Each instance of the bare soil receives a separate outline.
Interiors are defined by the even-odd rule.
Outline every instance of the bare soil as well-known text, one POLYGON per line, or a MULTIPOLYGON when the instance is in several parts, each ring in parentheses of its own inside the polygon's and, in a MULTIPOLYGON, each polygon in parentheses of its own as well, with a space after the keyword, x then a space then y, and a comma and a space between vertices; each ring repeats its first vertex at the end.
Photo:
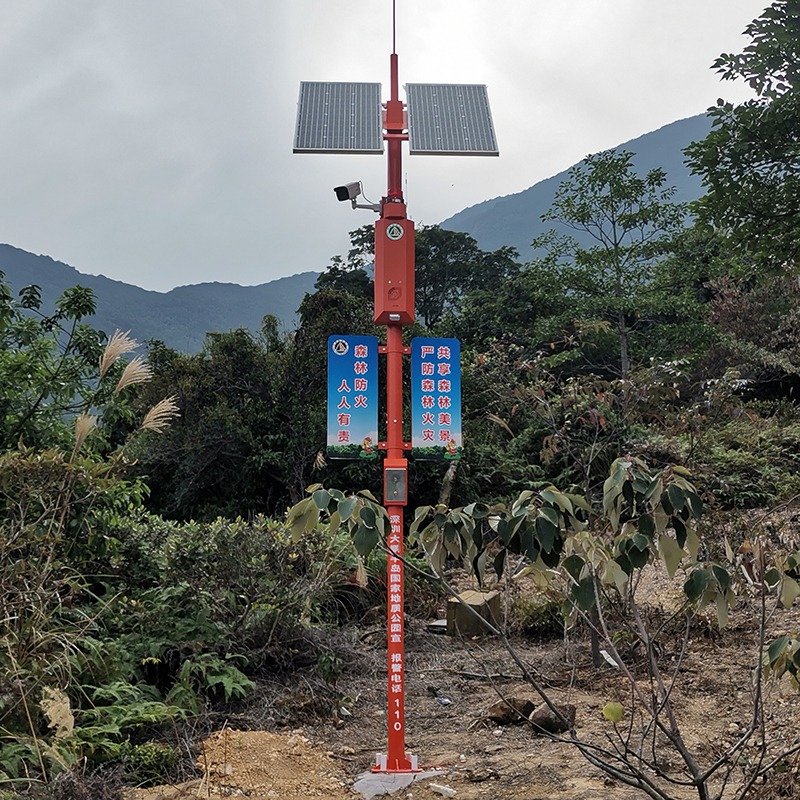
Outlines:
MULTIPOLYGON (((550 741, 524 724, 499 726, 487 722, 485 712, 499 697, 526 695, 540 702, 500 643, 489 636, 464 642, 428 632, 425 621, 406 620, 406 731, 408 752, 418 755, 421 768, 442 768, 443 774, 432 781, 416 782, 394 796, 424 800, 441 798, 431 784, 450 786, 460 800, 632 800, 646 795, 610 778, 589 763, 569 744, 550 741)), ((254 697, 201 745, 196 778, 178 785, 130 792, 135 800, 244 796, 252 798, 322 798, 329 800, 359 796, 350 787, 357 776, 374 766, 376 752, 385 751, 387 737, 385 632, 379 626, 336 631, 335 650, 349 655, 335 687, 311 676, 298 676, 290 683, 263 681, 254 697)), ((674 693, 675 707, 688 745, 702 762, 710 762, 729 747, 749 720, 752 674, 757 652, 757 603, 741 604, 731 626, 720 632, 711 623, 694 626, 674 693)), ((628 702, 631 689, 615 667, 593 668, 588 642, 540 641, 518 636, 511 642, 522 660, 537 674, 556 702, 576 705, 576 729, 583 739, 606 745, 615 731, 601 713, 607 701, 628 702)), ((785 680, 767 689, 768 718, 765 739, 772 750, 797 740, 800 696, 785 680)), ((761 800, 800 797, 797 762, 793 759, 784 773, 775 772, 747 796, 761 800)), ((798 629, 800 614, 793 610, 779 612, 769 626, 772 635, 798 629)), ((681 631, 676 627, 675 642, 665 639, 661 659, 668 665, 678 651, 681 631)), ((670 598, 669 586, 652 603, 653 614, 670 598)), ((668 773, 676 769, 675 754, 668 753, 661 767, 668 773)), ((697 792, 685 790, 674 797, 697 797, 697 792)))

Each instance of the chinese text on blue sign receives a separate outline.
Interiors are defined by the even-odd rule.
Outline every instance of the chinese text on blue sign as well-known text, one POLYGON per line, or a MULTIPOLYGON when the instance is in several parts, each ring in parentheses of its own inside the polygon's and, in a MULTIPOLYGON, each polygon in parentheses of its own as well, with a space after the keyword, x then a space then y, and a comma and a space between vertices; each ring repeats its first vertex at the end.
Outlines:
POLYGON ((376 458, 378 439, 378 338, 371 336, 348 336, 332 335, 328 341, 328 392, 327 453, 329 458, 340 459, 376 458))
POLYGON ((412 453, 415 457, 425 459, 460 459, 462 450, 461 405, 460 343, 457 339, 431 338, 414 338, 411 343, 412 411, 412 453))

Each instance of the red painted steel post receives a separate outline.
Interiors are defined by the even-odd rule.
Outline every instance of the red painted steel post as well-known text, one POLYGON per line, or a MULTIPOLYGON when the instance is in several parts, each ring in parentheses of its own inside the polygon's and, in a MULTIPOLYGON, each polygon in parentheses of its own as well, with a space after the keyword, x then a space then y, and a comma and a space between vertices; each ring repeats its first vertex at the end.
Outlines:
MULTIPOLYGON (((405 754, 404 681, 404 569, 401 559, 389 556, 387 566, 388 659, 388 750, 386 767, 380 771, 396 772, 413 770, 412 764, 405 754)), ((394 468, 403 462, 403 426, 402 411, 403 365, 402 326, 398 324, 388 324, 387 329, 387 447, 385 470, 394 468)), ((403 553, 403 505, 387 505, 390 523, 389 549, 400 557, 403 553)))
POLYGON ((402 192, 402 141, 407 138, 405 110, 399 98, 397 54, 391 54, 391 93, 384 116, 385 137, 388 141, 388 188, 381 207, 381 220, 376 226, 375 321, 387 325, 387 435, 384 468, 384 496, 390 523, 388 546, 393 554, 387 558, 388 747, 386 756, 379 755, 374 772, 417 772, 417 757, 407 757, 405 750, 404 675, 404 570, 401 558, 403 551, 403 507, 406 503, 407 479, 403 432, 403 362, 402 325, 414 322, 414 270, 413 225, 407 218, 402 192), (394 492, 389 487, 389 475, 395 477, 394 492))

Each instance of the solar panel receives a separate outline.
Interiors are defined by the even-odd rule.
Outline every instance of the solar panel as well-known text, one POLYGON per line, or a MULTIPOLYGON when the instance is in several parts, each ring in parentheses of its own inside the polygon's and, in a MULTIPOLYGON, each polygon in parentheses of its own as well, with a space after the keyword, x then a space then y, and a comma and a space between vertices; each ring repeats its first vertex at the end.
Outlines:
POLYGON ((429 155, 499 155, 488 99, 486 85, 407 84, 406 90, 408 114, 410 154, 429 155))
POLYGON ((383 140, 381 106, 381 84, 375 83, 301 82, 293 153, 358 153, 379 154, 383 153, 383 140))

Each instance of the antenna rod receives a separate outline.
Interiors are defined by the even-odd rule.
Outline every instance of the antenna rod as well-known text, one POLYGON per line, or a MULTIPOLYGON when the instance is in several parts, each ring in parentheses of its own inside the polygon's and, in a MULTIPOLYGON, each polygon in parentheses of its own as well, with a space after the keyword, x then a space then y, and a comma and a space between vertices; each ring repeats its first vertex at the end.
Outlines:
POLYGON ((386 123, 388 154, 388 188, 387 197, 390 202, 403 202, 402 185, 402 145, 404 125, 404 116, 403 105, 399 98, 398 59, 397 53, 393 53, 390 57, 390 99, 387 104, 386 123))
POLYGON ((396 0, 392 0, 392 53, 395 54, 396 52, 396 0))

